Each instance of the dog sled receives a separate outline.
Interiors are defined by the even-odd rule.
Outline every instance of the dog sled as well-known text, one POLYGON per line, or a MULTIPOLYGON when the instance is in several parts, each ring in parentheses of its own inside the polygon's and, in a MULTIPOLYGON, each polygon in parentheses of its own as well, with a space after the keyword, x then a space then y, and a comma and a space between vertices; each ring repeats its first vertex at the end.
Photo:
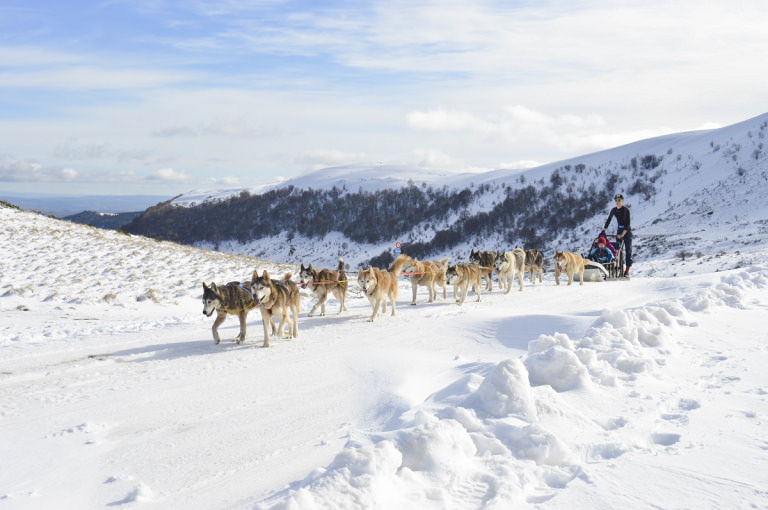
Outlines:
POLYGON ((624 240, 619 238, 615 235, 601 234, 592 242, 588 253, 591 253, 597 246, 599 237, 605 237, 609 242, 607 248, 614 252, 614 258, 610 262, 602 263, 585 256, 583 257, 588 260, 585 266, 584 277, 584 281, 614 281, 627 280, 628 278, 623 276, 625 271, 625 259, 624 240))

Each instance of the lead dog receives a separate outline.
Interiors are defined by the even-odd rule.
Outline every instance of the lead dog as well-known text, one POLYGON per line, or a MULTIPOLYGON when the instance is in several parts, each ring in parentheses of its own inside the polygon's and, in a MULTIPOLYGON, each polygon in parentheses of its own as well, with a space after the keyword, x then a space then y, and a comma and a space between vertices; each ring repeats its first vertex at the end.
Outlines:
POLYGON ((420 261, 409 256, 403 268, 403 273, 409 277, 412 287, 412 305, 416 305, 417 292, 418 286, 423 286, 427 287, 429 294, 428 302, 432 304, 437 296, 437 285, 443 287, 443 298, 447 298, 447 284, 445 274, 450 257, 443 258, 439 261, 420 261))
POLYGON ((252 276, 251 286, 255 303, 260 306, 264 333, 264 342, 262 347, 269 347, 270 325, 273 333, 280 338, 286 338, 284 327, 287 322, 289 327, 287 338, 298 338, 298 317, 300 305, 300 295, 297 285, 290 279, 292 274, 286 274, 282 280, 272 280, 265 269, 260 277, 255 270, 252 276), (273 316, 279 318, 280 322, 276 332, 275 330, 273 316))
MULTIPOLYGON (((491 268, 492 271, 495 270, 495 261, 497 252, 491 251, 479 251, 471 250, 469 258, 469 263, 473 265, 487 268, 491 268)), ((492 277, 488 271, 487 276, 487 289, 489 292, 493 290, 492 277)), ((497 273, 497 279, 498 277, 498 271, 497 273)))
POLYGON ((210 287, 203 282, 203 313, 209 318, 215 310, 217 314, 212 329, 215 344, 221 343, 217 329, 224 321, 228 314, 237 315, 240 323, 240 332, 233 340, 239 344, 244 342, 246 334, 246 319, 248 312, 256 306, 251 290, 239 282, 231 282, 223 286, 218 286, 212 282, 210 287))
POLYGON ((530 279, 531 283, 535 283, 535 274, 538 274, 540 283, 542 283, 543 269, 544 260, 543 255, 539 250, 529 249, 531 250, 526 250, 525 265, 525 270, 530 271, 530 279))
POLYGON ((373 267, 367 269, 359 268, 358 275, 358 283, 371 304, 373 308, 373 313, 367 322, 373 322, 378 315, 380 308, 382 313, 386 313, 386 299, 389 299, 392 309, 392 316, 396 315, 396 300, 398 292, 398 283, 397 279, 409 257, 404 254, 400 254, 395 260, 389 270, 385 270, 373 267))
POLYGON ((325 316, 325 304, 328 298, 332 293, 340 303, 339 313, 346 310, 345 299, 348 287, 348 283, 346 274, 344 270, 344 261, 340 257, 337 270, 324 269, 318 270, 314 269, 311 264, 306 268, 302 263, 299 275, 299 283, 303 289, 309 287, 319 301, 314 305, 308 316, 312 317, 319 306, 321 310, 320 315, 325 316))
POLYGON ((458 305, 462 305, 468 292, 469 287, 472 286, 477 296, 477 302, 481 301, 482 276, 485 275, 489 277, 493 269, 489 267, 483 267, 472 264, 460 263, 449 267, 446 269, 446 278, 448 283, 454 286, 454 295, 458 305), (456 297, 458 289, 460 296, 456 297))
POLYGON ((509 293, 516 274, 518 276, 519 290, 523 292, 523 279, 524 275, 526 252, 521 248, 516 248, 512 251, 502 252, 498 252, 495 259, 495 269, 498 275, 501 289, 505 289, 505 294, 509 293))
POLYGON ((559 285, 559 275, 564 272, 568 275, 568 285, 572 284, 575 273, 580 273, 580 285, 583 285, 584 281, 584 274, 585 266, 588 261, 579 254, 575 253, 556 251, 554 258, 556 284, 559 285))

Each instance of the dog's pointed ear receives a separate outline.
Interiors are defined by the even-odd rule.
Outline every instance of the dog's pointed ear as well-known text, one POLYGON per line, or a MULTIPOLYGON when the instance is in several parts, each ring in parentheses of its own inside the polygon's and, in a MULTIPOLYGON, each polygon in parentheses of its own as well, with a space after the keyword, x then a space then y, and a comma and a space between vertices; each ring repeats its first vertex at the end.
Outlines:
POLYGON ((258 278, 258 274, 257 270, 254 270, 252 274, 251 281, 252 282, 253 282, 258 278))
POLYGON ((263 270, 262 278, 267 279, 269 279, 269 275, 267 271, 268 270, 263 270))

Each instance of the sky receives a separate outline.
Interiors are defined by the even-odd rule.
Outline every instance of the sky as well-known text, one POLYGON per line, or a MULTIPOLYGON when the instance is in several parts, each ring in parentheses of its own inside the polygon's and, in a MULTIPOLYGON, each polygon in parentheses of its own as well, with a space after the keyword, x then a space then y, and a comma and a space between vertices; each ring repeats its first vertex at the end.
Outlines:
POLYGON ((768 70, 759 63, 768 61, 768 11, 762 1, 490 1, 385 1, 381 2, 234 0, 175 2, 160 0, 50 1, 0 0, 0 191, 69 194, 180 194, 191 190, 253 187, 332 166, 389 164, 450 171, 483 171, 501 168, 525 168, 668 133, 724 126, 766 113, 768 70))

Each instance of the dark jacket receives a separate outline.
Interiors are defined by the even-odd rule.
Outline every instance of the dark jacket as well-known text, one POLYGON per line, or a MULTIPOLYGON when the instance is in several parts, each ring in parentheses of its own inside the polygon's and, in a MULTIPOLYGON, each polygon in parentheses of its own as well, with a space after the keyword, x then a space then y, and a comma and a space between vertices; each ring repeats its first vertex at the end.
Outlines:
POLYGON ((625 205, 621 209, 613 207, 605 224, 604 230, 608 228, 613 218, 616 217, 618 224, 618 230, 620 234, 625 228, 629 234, 631 232, 630 223, 630 211, 625 205))

